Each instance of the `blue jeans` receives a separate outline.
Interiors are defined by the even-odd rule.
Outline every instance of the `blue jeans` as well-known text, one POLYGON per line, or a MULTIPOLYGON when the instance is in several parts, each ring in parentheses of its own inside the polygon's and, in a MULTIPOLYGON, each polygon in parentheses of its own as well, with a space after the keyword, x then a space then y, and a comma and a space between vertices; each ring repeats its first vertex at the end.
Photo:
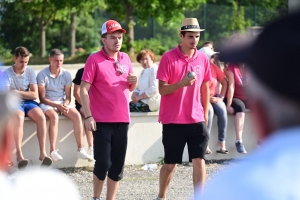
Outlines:
POLYGON ((225 141, 227 125, 227 112, 225 104, 223 101, 219 101, 216 103, 210 103, 209 107, 208 118, 208 123, 207 127, 209 135, 212 127, 212 125, 214 113, 218 116, 217 124, 218 126, 218 138, 219 142, 223 142, 225 141))

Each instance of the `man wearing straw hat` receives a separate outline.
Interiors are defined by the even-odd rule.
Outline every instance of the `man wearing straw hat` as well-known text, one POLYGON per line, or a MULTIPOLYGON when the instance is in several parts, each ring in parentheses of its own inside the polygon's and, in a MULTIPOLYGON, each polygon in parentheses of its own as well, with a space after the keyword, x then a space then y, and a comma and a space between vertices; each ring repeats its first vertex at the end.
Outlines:
POLYGON ((164 146, 165 156, 165 163, 162 167, 160 172, 159 191, 157 200, 166 199, 166 194, 168 186, 170 182, 177 163, 182 163, 182 156, 185 145, 187 144, 189 155, 189 160, 193 166, 193 185, 199 185, 203 188, 206 178, 205 163, 204 158, 209 138, 206 126, 208 117, 209 91, 208 82, 211 78, 211 74, 207 57, 196 48, 200 38, 200 32, 203 31, 200 27, 196 18, 185 18, 182 22, 180 33, 181 43, 175 48, 167 52, 162 56, 157 73, 157 79, 159 79, 159 91, 161 95, 161 100, 159 116, 159 121, 163 126, 162 142, 164 146))

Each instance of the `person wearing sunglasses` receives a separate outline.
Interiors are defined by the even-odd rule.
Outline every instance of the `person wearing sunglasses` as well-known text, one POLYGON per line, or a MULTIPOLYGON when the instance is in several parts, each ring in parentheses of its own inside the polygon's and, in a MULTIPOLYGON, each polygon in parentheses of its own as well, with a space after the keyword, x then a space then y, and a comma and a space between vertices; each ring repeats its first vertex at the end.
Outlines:
POLYGON ((101 193, 107 175, 107 195, 106 199, 115 199, 116 194, 120 180, 122 180, 127 146, 127 136, 130 119, 129 104, 129 100, 130 92, 136 88, 137 82, 137 78, 134 74, 131 62, 129 57, 126 53, 120 52, 125 31, 117 21, 113 20, 108 20, 103 24, 101 32, 101 40, 104 46, 101 50, 90 55, 85 64, 83 75, 81 81, 80 96, 85 115, 85 125, 89 130, 93 131, 94 141, 94 154, 95 164, 93 174, 94 192, 93 199, 96 200, 100 199, 101 193))

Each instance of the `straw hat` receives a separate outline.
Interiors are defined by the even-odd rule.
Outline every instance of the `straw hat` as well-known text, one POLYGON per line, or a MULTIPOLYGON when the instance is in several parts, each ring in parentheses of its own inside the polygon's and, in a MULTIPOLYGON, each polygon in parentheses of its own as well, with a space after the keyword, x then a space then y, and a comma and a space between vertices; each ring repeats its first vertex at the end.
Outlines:
POLYGON ((182 23, 181 30, 178 31, 182 32, 180 31, 185 31, 198 32, 206 30, 204 29, 200 29, 200 27, 197 19, 195 18, 186 18, 184 19, 183 19, 182 23))

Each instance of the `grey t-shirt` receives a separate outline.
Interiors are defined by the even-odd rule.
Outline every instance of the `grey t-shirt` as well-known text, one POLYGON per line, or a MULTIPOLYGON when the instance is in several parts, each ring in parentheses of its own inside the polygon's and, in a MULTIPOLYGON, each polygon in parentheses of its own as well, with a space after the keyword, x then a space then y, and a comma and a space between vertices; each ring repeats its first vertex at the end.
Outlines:
POLYGON ((22 74, 16 74, 14 71, 12 66, 11 66, 4 71, 5 81, 5 85, 9 87, 10 87, 11 90, 28 91, 30 90, 30 84, 37 84, 36 75, 35 71, 31 68, 30 67, 26 67, 24 73, 22 74))
POLYGON ((60 72, 58 76, 55 78, 51 75, 50 70, 50 66, 40 71, 37 76, 37 81, 38 85, 40 85, 45 86, 46 94, 46 98, 52 101, 63 101, 65 97, 65 86, 72 86, 72 80, 71 75, 69 72, 62 68, 60 68, 60 72))

